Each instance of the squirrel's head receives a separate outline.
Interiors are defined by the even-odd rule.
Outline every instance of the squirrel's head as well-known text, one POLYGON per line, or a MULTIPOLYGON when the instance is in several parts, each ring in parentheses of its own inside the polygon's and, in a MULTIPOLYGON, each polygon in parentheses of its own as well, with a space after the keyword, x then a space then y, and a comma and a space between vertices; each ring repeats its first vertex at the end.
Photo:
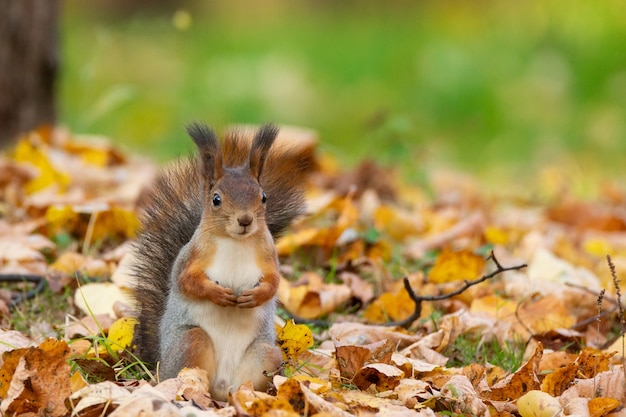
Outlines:
MULTIPOLYGON (((215 132, 205 125, 199 124, 192 124, 186 130, 197 145, 202 166, 204 181, 205 204, 204 215, 206 222, 212 233, 235 238, 244 238, 253 234, 261 227, 265 227, 265 208, 267 197, 260 184, 261 175, 267 155, 278 133, 278 129, 274 125, 268 124, 262 126, 256 133, 252 142, 247 159, 242 165, 232 167, 223 165, 224 159, 215 132)), ((236 152, 240 144, 236 142, 235 146, 229 146, 225 152, 236 152)), ((237 141, 235 137, 231 140, 237 141)))

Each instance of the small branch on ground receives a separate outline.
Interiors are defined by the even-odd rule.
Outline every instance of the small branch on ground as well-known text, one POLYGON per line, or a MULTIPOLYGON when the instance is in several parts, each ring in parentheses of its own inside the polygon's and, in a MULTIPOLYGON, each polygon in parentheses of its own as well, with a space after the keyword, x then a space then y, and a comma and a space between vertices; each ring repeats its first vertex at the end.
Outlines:
POLYGON ((497 259, 493 251, 492 251, 487 259, 488 260, 492 260, 496 267, 496 269, 490 273, 474 280, 464 280, 464 285, 458 289, 449 293, 438 295, 425 295, 421 296, 416 294, 410 285, 407 277, 403 278, 404 286, 415 305, 415 308, 412 314, 406 319, 399 321, 386 323, 387 326, 397 326, 407 328, 416 320, 420 317, 422 308, 422 301, 437 301, 451 298, 464 292, 469 288, 492 278, 506 271, 519 270, 527 267, 527 264, 523 264, 510 267, 503 267, 497 259))

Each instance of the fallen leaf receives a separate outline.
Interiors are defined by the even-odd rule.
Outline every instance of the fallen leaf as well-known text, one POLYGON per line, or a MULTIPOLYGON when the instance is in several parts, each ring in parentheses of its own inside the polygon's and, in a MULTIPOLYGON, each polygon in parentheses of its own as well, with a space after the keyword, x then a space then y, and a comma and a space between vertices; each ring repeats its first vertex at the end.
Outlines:
POLYGON ((588 405, 590 417, 600 417, 605 415, 613 411, 619 407, 623 405, 621 401, 614 398, 598 397, 599 398, 594 398, 589 401, 588 405))
POLYGON ((136 318, 130 317, 123 317, 114 322, 110 327, 108 333, 107 338, 111 343, 111 347, 117 350, 123 350, 130 346, 133 339, 134 329, 138 322, 136 318))
POLYGON ((437 257, 434 265, 428 274, 429 281, 435 283, 444 283, 462 280, 473 280, 480 277, 485 267, 486 262, 484 258, 467 250, 453 251, 446 247, 437 257))
POLYGON ((444 402, 446 407, 455 413, 462 413, 466 415, 479 416, 489 416, 489 411, 487 406, 481 401, 468 378, 463 375, 453 375, 443 387, 441 391, 441 401, 444 402))
POLYGON ((376 363, 374 364, 369 364, 364 366, 357 372, 352 381, 356 386, 363 390, 365 390, 373 384, 378 392, 392 390, 399 385, 401 379, 405 377, 403 372, 394 366, 381 363, 376 363))
POLYGON ((519 398, 516 401, 519 412, 522 417, 554 417, 563 409, 558 399, 544 392, 536 390, 531 390, 519 398))
MULTIPOLYGON (((70 369, 67 359, 70 350, 65 342, 47 338, 39 347, 20 349, 23 353, 19 359, 10 380, 10 384, 0 406, 0 411, 8 415, 19 414, 31 412, 39 414, 45 412, 49 416, 65 416, 68 411, 65 404, 65 399, 71 394, 70 375, 70 369)), ((0 374, 4 375, 8 357, 5 355, 5 363, 0 374)), ((4 390, 4 383, 1 389, 4 390)))
POLYGON ((552 372, 546 375, 541 383, 541 391, 542 391, 556 397, 560 396, 570 385, 574 380, 579 368, 576 362, 571 362, 566 365, 553 370, 552 372))
POLYGON ((116 301, 122 301, 133 306, 133 301, 129 294, 125 292, 115 285, 107 282, 101 283, 91 283, 80 286, 74 294, 74 301, 77 307, 87 315, 94 315, 107 314, 112 317, 115 317, 113 306, 116 301))
POLYGON ((515 400, 530 391, 537 390, 541 387, 537 374, 538 367, 543 353, 543 347, 539 343, 534 354, 514 373, 493 385, 489 390, 481 393, 481 397, 497 401, 508 401, 515 400))
POLYGON ((280 346, 284 359, 289 361, 290 363, 295 364, 299 355, 311 347, 312 347, 314 342, 311 330, 304 324, 296 325, 292 319, 288 321, 282 329, 277 334, 278 345, 280 346))
POLYGON ((361 369, 364 365, 376 363, 390 364, 392 355, 395 350, 395 344, 387 340, 380 340, 380 341, 358 346, 354 345, 336 344, 336 356, 338 367, 342 377, 351 380, 361 369))
POLYGON ((279 298, 282 304, 291 312, 299 317, 307 319, 314 319, 333 311, 339 306, 351 298, 351 290, 347 285, 341 284, 328 284, 324 283, 322 277, 312 271, 304 274, 297 282, 292 284, 283 279, 279 287, 279 298))

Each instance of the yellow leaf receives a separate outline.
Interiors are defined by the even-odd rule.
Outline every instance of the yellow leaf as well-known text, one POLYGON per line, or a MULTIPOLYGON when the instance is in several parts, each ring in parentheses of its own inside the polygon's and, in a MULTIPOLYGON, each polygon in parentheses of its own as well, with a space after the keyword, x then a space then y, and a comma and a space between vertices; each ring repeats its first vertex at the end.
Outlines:
POLYGON ((294 233, 285 235, 278 239, 276 246, 276 251, 279 256, 286 256, 290 255, 301 247, 310 244, 317 236, 320 230, 316 228, 306 228, 294 233))
POLYGON ((546 393, 536 390, 532 390, 520 397, 517 401, 517 405, 519 413, 522 417, 553 417, 560 413, 562 408, 558 399, 553 397, 546 393))
POLYGON ((39 146, 34 145, 28 137, 19 141, 15 149, 14 159, 19 162, 24 162, 34 166, 39 170, 39 174, 32 180, 27 183, 24 190, 29 194, 42 190, 52 185, 58 185, 60 191, 64 191, 70 183, 70 179, 68 175, 56 169, 39 146))
POLYGON ((71 392, 74 393, 87 386, 88 384, 83 377, 81 373, 82 372, 74 372, 70 379, 71 392))
POLYGON ((109 210, 91 213, 97 216, 92 235, 92 239, 96 241, 111 237, 121 236, 124 237, 135 237, 137 231, 140 225, 137 215, 134 211, 124 209, 113 205, 109 210))
POLYGON ((386 205, 382 205, 374 212, 374 225, 376 229, 387 233, 394 239, 398 241, 404 241, 407 237, 417 235, 423 231, 424 227, 423 221, 416 214, 386 205))
POLYGON ((584 242, 583 247, 586 252, 592 255, 600 256, 601 257, 605 257, 607 254, 612 255, 614 254, 614 250, 611 244, 605 240, 597 238, 595 239, 589 239, 584 242))
POLYGON ((112 346, 114 349, 121 350, 126 349, 132 342, 135 327, 137 323, 137 319, 130 317, 124 317, 116 321, 110 326, 107 339, 112 342, 112 346))
POLYGON ((296 325, 292 319, 286 323, 284 327, 277 333, 278 343, 283 353, 283 357, 291 362, 295 363, 298 355, 313 346, 314 341, 311 330, 305 325, 296 325))
POLYGON ((461 280, 473 280, 479 278, 485 267, 486 262, 484 258, 467 250, 455 251, 445 248, 439 255, 436 260, 434 265, 429 274, 429 281, 436 283, 443 283, 461 280))
POLYGON ((413 313, 415 306, 408 293, 403 287, 401 290, 394 293, 390 292, 386 292, 369 304, 364 313, 364 317, 371 323, 384 323, 390 321, 399 321, 408 317, 413 313))
POLYGON ((488 226, 485 230, 484 235, 487 242, 498 245, 506 245, 509 241, 508 235, 505 230, 497 227, 492 226, 488 226))

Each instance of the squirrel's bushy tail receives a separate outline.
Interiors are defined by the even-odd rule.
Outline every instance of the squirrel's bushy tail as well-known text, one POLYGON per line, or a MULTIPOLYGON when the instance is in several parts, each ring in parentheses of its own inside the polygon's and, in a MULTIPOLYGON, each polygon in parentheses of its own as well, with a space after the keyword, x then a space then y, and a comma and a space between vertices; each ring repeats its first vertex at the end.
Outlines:
MULTIPOLYGON (((165 308, 171 283, 170 273, 172 266, 182 247, 189 241, 200 222, 204 201, 204 182, 201 165, 197 157, 171 165, 158 176, 147 196, 142 215, 142 228, 133 248, 134 263, 132 272, 136 279, 133 291, 137 306, 139 323, 136 327, 134 341, 137 357, 154 366, 159 356, 159 324, 165 308)), ((260 182, 268 198, 266 209, 266 222, 272 235, 276 237, 298 216, 304 212, 304 193, 308 176, 316 167, 314 151, 315 140, 307 138, 294 138, 287 134, 279 134, 266 159, 260 182)), ((221 144, 223 167, 233 167, 243 165, 249 157, 253 131, 246 128, 230 132, 221 144)))

